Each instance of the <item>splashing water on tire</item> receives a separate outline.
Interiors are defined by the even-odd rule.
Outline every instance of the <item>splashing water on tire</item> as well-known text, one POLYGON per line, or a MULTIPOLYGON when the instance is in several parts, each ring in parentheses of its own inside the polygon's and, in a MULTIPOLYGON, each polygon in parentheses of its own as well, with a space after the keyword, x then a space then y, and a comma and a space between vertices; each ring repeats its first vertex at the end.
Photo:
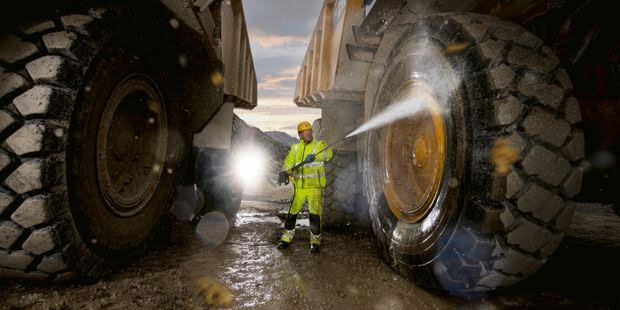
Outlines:
POLYGON ((430 100, 429 96, 433 96, 439 103, 442 108, 442 113, 448 113, 450 109, 448 102, 454 91, 459 87, 461 80, 461 73, 450 70, 443 70, 445 67, 445 58, 458 53, 470 46, 462 44, 451 45, 442 50, 431 43, 427 41, 422 41, 419 46, 423 46, 422 50, 415 53, 422 55, 432 55, 432 57, 418 61, 413 64, 411 69, 413 80, 422 80, 427 84, 432 86, 432 94, 414 89, 411 93, 404 96, 404 99, 394 103, 368 120, 358 128, 346 136, 346 138, 354 136, 367 131, 387 125, 396 121, 414 116, 425 108, 424 100, 430 100), (414 73, 423 68, 432 68, 431 73, 421 77, 414 73))

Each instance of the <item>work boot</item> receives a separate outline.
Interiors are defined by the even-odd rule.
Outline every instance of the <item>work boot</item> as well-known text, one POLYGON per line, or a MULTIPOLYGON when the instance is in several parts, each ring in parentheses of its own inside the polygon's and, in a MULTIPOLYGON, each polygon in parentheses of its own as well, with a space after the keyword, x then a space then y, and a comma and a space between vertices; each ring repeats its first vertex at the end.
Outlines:
POLYGON ((313 253, 318 254, 320 251, 320 246, 317 244, 311 244, 311 248, 310 249, 311 253, 313 253))
POLYGON ((288 242, 284 241, 280 241, 280 242, 277 247, 279 249, 284 249, 288 248, 290 244, 288 242))

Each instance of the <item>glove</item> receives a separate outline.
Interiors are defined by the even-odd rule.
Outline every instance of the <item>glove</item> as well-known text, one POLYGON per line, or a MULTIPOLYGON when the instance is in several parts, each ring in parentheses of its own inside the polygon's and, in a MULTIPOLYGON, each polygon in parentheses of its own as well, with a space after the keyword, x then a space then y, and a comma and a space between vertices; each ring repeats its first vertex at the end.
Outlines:
POLYGON ((305 158, 304 163, 306 164, 310 163, 314 161, 316 156, 314 154, 310 154, 305 158))
POLYGON ((282 185, 283 184, 288 185, 289 181, 289 176, 287 172, 285 171, 283 171, 279 173, 278 182, 278 186, 282 185))

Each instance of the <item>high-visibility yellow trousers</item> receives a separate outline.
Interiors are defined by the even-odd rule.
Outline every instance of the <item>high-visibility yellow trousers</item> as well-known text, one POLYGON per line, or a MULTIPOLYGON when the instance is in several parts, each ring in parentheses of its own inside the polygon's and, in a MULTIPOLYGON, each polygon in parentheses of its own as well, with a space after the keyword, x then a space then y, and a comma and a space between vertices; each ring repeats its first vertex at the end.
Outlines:
POLYGON ((291 242, 293 238, 295 230, 295 225, 298 213, 301 211, 305 203, 308 203, 310 227, 311 234, 310 239, 311 244, 320 244, 321 230, 321 218, 322 208, 323 188, 319 187, 315 188, 295 188, 293 197, 285 223, 285 228, 281 238, 282 241, 291 242))

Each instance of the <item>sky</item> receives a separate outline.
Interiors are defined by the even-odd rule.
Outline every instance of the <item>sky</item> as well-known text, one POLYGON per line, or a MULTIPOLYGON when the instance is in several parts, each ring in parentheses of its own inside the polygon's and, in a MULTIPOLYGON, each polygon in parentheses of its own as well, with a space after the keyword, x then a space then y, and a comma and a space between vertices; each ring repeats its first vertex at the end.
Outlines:
POLYGON ((252 110, 235 109, 235 113, 250 125, 265 131, 277 130, 286 132, 292 136, 297 137, 296 127, 298 123, 305 120, 311 122, 321 116, 320 109, 302 108, 296 106, 293 102, 296 78, 315 24, 318 18, 323 0, 244 0, 243 4, 257 78, 257 95, 258 105, 252 110))

